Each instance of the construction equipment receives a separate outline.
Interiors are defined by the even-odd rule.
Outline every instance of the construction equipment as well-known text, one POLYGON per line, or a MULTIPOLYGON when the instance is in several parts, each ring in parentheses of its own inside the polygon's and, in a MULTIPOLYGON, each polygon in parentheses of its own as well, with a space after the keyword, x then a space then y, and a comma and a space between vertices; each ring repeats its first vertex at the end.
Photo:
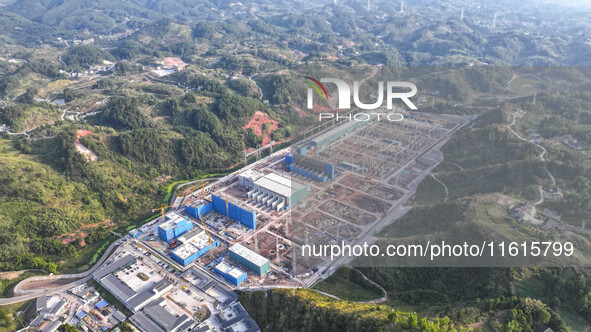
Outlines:
MULTIPOLYGON (((195 187, 189 187, 189 188, 182 192, 181 194, 177 195, 177 197, 184 197, 193 192, 195 187)), ((202 180, 200 185, 195 188, 200 188, 202 191, 202 199, 205 199, 205 184, 206 182, 202 180)))
POLYGON ((201 186, 200 186, 202 189, 202 199, 205 199, 205 181, 201 181, 201 186))
POLYGON ((209 241, 210 256, 213 258, 213 242, 210 234, 206 227, 204 222, 202 219, 200 214, 197 214, 198 217, 201 222, 206 233, 208 235, 209 241))
POLYGON ((226 193, 224 199, 225 197, 225 200, 227 213, 228 219, 229 217, 229 210, 228 197, 226 193))
MULTIPOLYGON (((165 222, 165 215, 164 217, 165 211, 166 209, 174 207, 181 206, 185 205, 189 203, 201 200, 201 198, 197 199, 191 200, 178 204, 175 204, 167 206, 165 206, 162 203, 160 208, 152 209, 152 212, 155 212, 159 210, 161 211, 162 218, 162 222, 165 222)), ((175 247, 174 246, 174 244, 172 236, 171 237, 171 248, 175 247)))

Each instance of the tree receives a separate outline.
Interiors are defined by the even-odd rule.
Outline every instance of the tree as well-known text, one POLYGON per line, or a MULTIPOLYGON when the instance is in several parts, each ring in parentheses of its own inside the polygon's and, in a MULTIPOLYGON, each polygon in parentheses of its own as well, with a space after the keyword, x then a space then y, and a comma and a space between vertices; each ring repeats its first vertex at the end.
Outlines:
POLYGON ((411 313, 407 318, 407 328, 412 329, 413 329, 418 326, 418 321, 417 314, 413 313, 411 313))
POLYGON ((123 323, 119 328, 121 332, 132 332, 134 331, 132 327, 127 323, 123 323))
POLYGON ((520 332, 523 330, 519 323, 520 322, 518 322, 514 320, 510 320, 503 329, 503 332, 520 332))
POLYGON ((77 332, 79 331, 76 327, 66 323, 62 325, 58 328, 60 332, 77 332))

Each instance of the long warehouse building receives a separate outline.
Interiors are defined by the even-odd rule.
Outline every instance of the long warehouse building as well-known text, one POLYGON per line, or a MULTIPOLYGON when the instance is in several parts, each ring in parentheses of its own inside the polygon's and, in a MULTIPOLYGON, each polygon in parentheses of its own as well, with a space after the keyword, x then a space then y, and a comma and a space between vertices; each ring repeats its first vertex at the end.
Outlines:
POLYGON ((245 267, 261 276, 268 272, 270 269, 270 261, 264 257, 245 247, 240 244, 234 244, 229 250, 230 258, 245 267))
POLYGON ((277 174, 272 173, 260 177, 252 182, 252 187, 248 194, 248 198, 262 203, 266 206, 276 211, 289 208, 306 197, 308 193, 308 187, 277 174))

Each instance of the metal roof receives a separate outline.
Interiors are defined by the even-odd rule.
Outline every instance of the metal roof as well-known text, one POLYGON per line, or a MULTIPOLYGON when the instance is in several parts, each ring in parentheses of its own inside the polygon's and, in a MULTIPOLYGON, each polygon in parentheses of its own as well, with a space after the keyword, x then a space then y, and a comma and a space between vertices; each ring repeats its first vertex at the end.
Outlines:
POLYGON ((110 274, 100 280, 102 285, 110 292, 117 295, 121 299, 127 300, 133 297, 137 294, 134 290, 122 281, 115 276, 114 274, 110 274))
POLYGON ((96 304, 96 306, 98 309, 102 309, 103 308, 109 304, 107 301, 103 299, 103 300, 96 304))
POLYGON ((107 265, 105 265, 95 272, 94 272, 93 276, 98 279, 100 279, 107 275, 111 273, 119 270, 135 262, 136 258, 132 255, 129 254, 121 258, 114 261, 107 265))
POLYGON ((184 314, 178 317, 174 315, 166 309, 167 304, 165 298, 161 298, 156 301, 145 308, 144 309, 145 314, 157 323, 162 328, 167 331, 172 331, 177 329, 192 319, 188 315, 184 314))
POLYGON ((269 262, 269 260, 249 249, 237 243, 230 247, 229 251, 234 253, 239 256, 260 267, 269 262))
POLYGON ((141 292, 126 301, 130 307, 135 308, 143 304, 160 293, 161 293, 168 287, 173 285, 167 280, 163 279, 152 287, 141 292))
POLYGON ((142 311, 139 312, 130 317, 130 319, 141 331, 148 332, 166 332, 153 321, 142 311))
POLYGON ((237 279, 244 275, 246 273, 245 272, 237 268, 231 266, 223 262, 222 262, 216 266, 216 269, 223 273, 231 276, 237 279))
POLYGON ((270 173, 261 178, 253 183, 258 186, 267 190, 278 194, 285 197, 291 197, 292 192, 296 192, 304 188, 305 186, 292 180, 279 175, 278 174, 270 173))

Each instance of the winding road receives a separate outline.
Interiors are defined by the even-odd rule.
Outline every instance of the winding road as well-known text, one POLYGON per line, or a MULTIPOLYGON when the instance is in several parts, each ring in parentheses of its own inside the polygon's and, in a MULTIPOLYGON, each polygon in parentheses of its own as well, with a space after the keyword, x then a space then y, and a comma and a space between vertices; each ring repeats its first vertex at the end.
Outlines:
POLYGON ((15 294, 24 294, 6 298, 0 298, 0 305, 7 305, 33 299, 41 296, 53 294, 66 291, 71 288, 82 284, 93 278, 92 277, 92 273, 96 271, 108 258, 115 248, 119 246, 123 241, 120 239, 112 243, 98 261, 88 270, 84 272, 76 274, 53 275, 45 276, 37 276, 28 278, 23 280, 16 285, 14 289, 15 294), (24 291, 22 288, 26 283, 36 281, 46 281, 59 280, 62 279, 78 279, 65 285, 49 289, 31 290, 24 291))
POLYGON ((449 194, 448 187, 441 181, 436 177, 437 173, 430 173, 431 177, 443 186, 445 191, 445 195, 444 202, 447 202, 449 198, 449 194))
POLYGON ((258 89, 260 94, 259 100, 262 101, 263 99, 263 92, 261 88, 252 78, 258 75, 258 73, 256 73, 248 77, 249 80, 253 82, 258 89))
MULTIPOLYGON (((519 110, 518 114, 512 113, 512 121, 507 127, 517 138, 528 143, 533 144, 543 150, 538 157, 545 162, 545 156, 547 152, 546 148, 539 144, 532 142, 526 139, 514 131, 512 127, 515 123, 517 118, 521 118, 525 115, 525 111, 519 110)), ((538 201, 534 203, 534 207, 544 203, 544 194, 543 185, 538 186, 540 197, 538 201)), ((546 166, 545 169, 552 183, 552 186, 556 186, 556 182, 555 178, 548 169, 546 166)))

